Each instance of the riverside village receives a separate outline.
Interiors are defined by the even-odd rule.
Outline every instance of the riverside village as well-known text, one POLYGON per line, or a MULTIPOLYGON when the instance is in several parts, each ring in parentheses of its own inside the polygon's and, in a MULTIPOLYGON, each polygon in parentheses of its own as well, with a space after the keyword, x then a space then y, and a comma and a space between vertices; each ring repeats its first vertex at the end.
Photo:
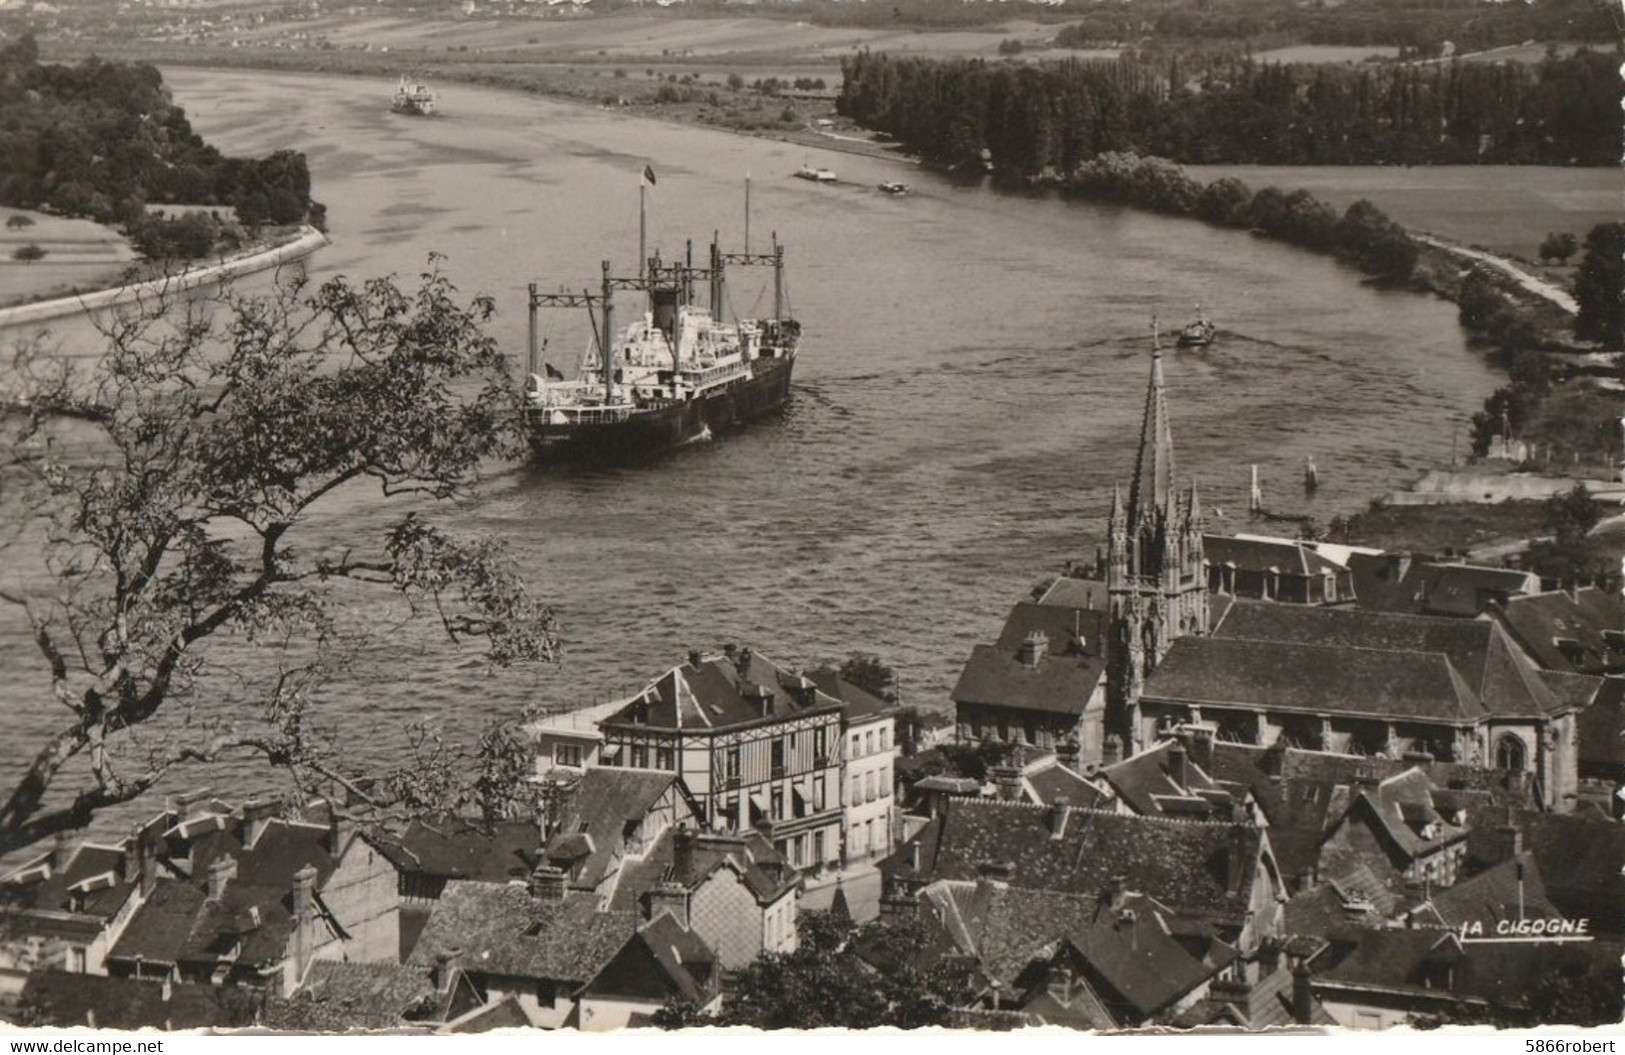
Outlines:
POLYGON ((538 720, 525 731, 534 754, 534 813, 496 822, 446 814, 385 834, 349 821, 340 801, 235 801, 209 791, 173 796, 123 839, 59 839, 4 877, 6 1001, 36 1023, 128 1028, 400 1029, 461 1033, 508 1027, 603 1029, 700 1023, 776 971, 790 987, 835 972, 839 993, 807 991, 777 1026, 817 1022, 821 1002, 879 990, 940 1012, 930 1021, 964 1027, 1329 1026, 1368 1029, 1429 1022, 1489 1022, 1619 1000, 1625 842, 1625 618, 1617 592, 1547 589, 1530 573, 1289 538, 1210 534, 1199 489, 1178 473, 1163 354, 1152 351, 1137 448, 1125 448, 1103 553, 1011 601, 1007 619, 964 659, 949 720, 860 686, 861 671, 793 668, 742 643, 678 657, 631 697, 538 720))
MULTIPOLYGON (((1619 212, 1619 10, 1596 0, 1155 0, 1031 3, 642 0, 0 0, 0 729, 0 1029, 485 1035, 496 1031, 767 1030, 1019 1030, 1173 1034, 1493 1029, 1621 1030, 1625 1008, 1625 236, 1619 212)), ((1527 1053, 1578 1055, 1615 1043, 1501 1037, 1527 1053)))

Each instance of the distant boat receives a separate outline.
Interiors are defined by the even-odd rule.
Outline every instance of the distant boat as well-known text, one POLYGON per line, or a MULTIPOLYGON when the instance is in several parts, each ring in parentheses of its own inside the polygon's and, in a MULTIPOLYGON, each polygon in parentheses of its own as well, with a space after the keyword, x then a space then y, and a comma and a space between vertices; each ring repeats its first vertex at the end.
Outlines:
POLYGON ((903 196, 909 193, 910 188, 905 183, 894 181, 887 181, 879 184, 878 187, 881 191, 894 196, 903 196))
POLYGON ((1198 318, 1181 329, 1176 339, 1176 347, 1205 347, 1212 342, 1216 334, 1216 327, 1204 316, 1199 305, 1197 309, 1198 318))
POLYGON ((821 167, 816 168, 805 164, 794 173, 796 177, 816 182, 827 183, 837 182, 837 177, 834 171, 821 167))
POLYGON ((402 76, 392 101, 391 111, 398 114, 417 116, 429 116, 435 114, 437 107, 437 99, 432 89, 421 79, 402 76))

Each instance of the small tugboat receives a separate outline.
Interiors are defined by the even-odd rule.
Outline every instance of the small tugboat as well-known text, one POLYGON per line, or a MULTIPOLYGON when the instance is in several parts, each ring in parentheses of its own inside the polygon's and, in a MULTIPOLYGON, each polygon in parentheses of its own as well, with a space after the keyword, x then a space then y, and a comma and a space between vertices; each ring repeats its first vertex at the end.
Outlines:
POLYGON ((1212 342, 1216 334, 1216 327, 1205 317, 1198 304, 1197 311, 1198 318, 1181 329, 1176 339, 1176 347, 1206 347, 1212 342))
POLYGON ((402 75, 391 105, 392 113, 414 116, 430 116, 436 112, 437 100, 434 91, 421 79, 402 75))
POLYGON ((837 182, 836 173, 830 169, 821 167, 815 168, 809 165, 805 164, 794 174, 799 178, 822 183, 830 183, 837 182))
POLYGON ((775 242, 771 254, 725 254, 713 243, 708 268, 695 268, 691 262, 664 267, 656 255, 639 278, 612 278, 609 261, 604 262, 600 293, 541 294, 530 286, 530 375, 526 388, 527 420, 532 451, 543 460, 629 461, 642 459, 723 432, 781 408, 787 400, 802 327, 786 310, 782 247, 775 242), (588 349, 574 380, 542 362, 537 340, 537 310, 542 307, 588 307, 594 326, 594 346, 588 349), (726 264, 769 265, 774 268, 774 316, 726 323, 720 318, 726 264), (642 315, 618 332, 613 327, 613 294, 617 290, 636 290, 648 296, 642 315), (695 278, 709 279, 708 305, 695 302, 695 278))
POLYGON ((904 196, 908 194, 910 190, 909 186, 905 183, 894 181, 887 181, 879 184, 878 187, 884 193, 894 196, 904 196))

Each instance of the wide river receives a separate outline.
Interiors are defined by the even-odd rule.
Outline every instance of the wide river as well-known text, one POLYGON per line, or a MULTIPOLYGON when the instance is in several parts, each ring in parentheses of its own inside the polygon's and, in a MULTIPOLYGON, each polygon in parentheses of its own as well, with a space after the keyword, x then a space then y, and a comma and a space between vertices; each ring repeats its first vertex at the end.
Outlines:
MULTIPOLYGON (((601 258, 636 266, 639 171, 650 164, 659 182, 648 191, 650 246, 673 258, 691 236, 698 252, 715 229, 729 250, 743 248, 744 176, 752 175, 751 249, 761 251, 775 229, 786 249, 792 306, 806 328, 791 407, 782 419, 684 451, 652 467, 607 473, 495 465, 478 501, 440 514, 452 527, 500 534, 522 560, 532 586, 555 605, 567 646, 560 666, 492 675, 475 655, 416 627, 393 635, 328 692, 324 714, 359 761, 400 760, 410 719, 439 717, 454 736, 530 704, 582 705, 634 688, 696 648, 746 642, 791 665, 872 650, 897 668, 908 700, 944 708, 960 665, 1037 579, 1100 543, 1112 485, 1130 474, 1147 375, 1151 318, 1182 325, 1199 301, 1221 330, 1210 350, 1166 357, 1179 476, 1197 479, 1215 530, 1270 530, 1245 518, 1249 465, 1258 465, 1269 507, 1330 519, 1450 458, 1454 434, 1497 383, 1442 299, 1373 289, 1335 262, 1238 233, 1138 212, 963 186, 898 164, 663 123, 501 91, 445 85, 440 116, 425 121, 388 114, 391 83, 334 77, 178 70, 166 74, 198 132, 228 153, 307 152, 316 196, 327 205, 333 244, 312 260, 315 274, 414 276, 435 251, 460 290, 497 299, 496 335, 523 362, 526 283, 578 289, 595 281, 601 258), (825 187, 791 177, 805 161, 837 169, 841 183, 825 187), (1322 487, 1308 499, 1299 484, 1306 456, 1317 461, 1322 487), (876 182, 902 177, 917 190, 903 199, 877 192, 876 182)), ((0 762, 14 772, 55 719, 44 669, 13 614, 0 613, 0 705, 8 716, 0 762)), ((371 493, 342 495, 317 526, 330 536, 378 528, 391 515, 371 493)), ((554 361, 570 369, 586 341, 583 320, 566 316, 545 323, 554 361)), ((271 785, 258 767, 189 775, 239 796, 271 785)), ((731 294, 741 314, 762 310, 766 276, 735 271, 731 294)))

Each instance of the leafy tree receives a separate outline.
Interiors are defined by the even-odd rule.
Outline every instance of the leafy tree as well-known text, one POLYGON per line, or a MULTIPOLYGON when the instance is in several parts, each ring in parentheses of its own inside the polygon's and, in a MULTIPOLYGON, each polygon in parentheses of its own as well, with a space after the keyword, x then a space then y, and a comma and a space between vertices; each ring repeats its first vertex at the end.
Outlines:
POLYGON ((655 1024, 668 1029, 702 1025, 749 1026, 761 1029, 871 1028, 892 1027, 906 1029, 945 1025, 954 1011, 969 1004, 974 996, 965 974, 933 957, 928 932, 916 921, 859 925, 826 912, 803 912, 798 920, 798 945, 794 952, 764 954, 735 974, 720 1014, 699 1017, 691 1006, 672 1003, 655 1015, 655 1024))
POLYGON ((358 285, 337 278, 316 289, 295 281, 262 298, 226 293, 190 308, 168 303, 109 325, 107 350, 90 377, 39 369, 41 400, 73 401, 90 435, 70 446, 41 444, 37 429, 18 438, 31 453, 27 482, 5 492, 7 508, 35 529, 10 540, 14 565, 47 569, 50 574, 7 580, 0 598, 25 614, 53 691, 39 710, 64 716, 0 806, 0 853, 87 823, 100 809, 141 796, 177 766, 222 757, 256 757, 286 770, 301 789, 342 787, 380 807, 401 781, 367 784, 354 762, 321 737, 316 702, 324 684, 369 638, 342 614, 361 596, 394 594, 435 619, 453 641, 473 639, 495 665, 551 659, 556 645, 550 613, 530 596, 498 540, 449 535, 423 515, 475 486, 482 461, 521 451, 520 416, 505 358, 481 327, 493 309, 486 297, 462 303, 434 261, 413 292, 384 277, 358 285), (329 496, 370 489, 409 500, 413 508, 380 528, 317 535, 311 525, 329 496), (233 660, 253 650, 257 673, 248 677, 233 660))
POLYGON ((1566 586, 1590 580, 1600 571, 1597 560, 1587 544, 1587 535, 1602 517, 1602 507, 1581 482, 1576 484, 1570 491, 1552 497, 1544 503, 1542 520, 1545 528, 1552 532, 1552 538, 1531 543, 1527 557, 1529 566, 1544 578, 1553 579, 1566 586))
POLYGON ((1575 279, 1574 295, 1578 305, 1574 334, 1577 339, 1595 341, 1610 349, 1625 348, 1625 222, 1598 224, 1587 236, 1584 256, 1575 279))
POLYGON ((895 672, 876 655, 862 652, 853 652, 839 667, 839 675, 848 682, 889 703, 899 702, 898 687, 895 672))
POLYGON ((36 243, 29 243, 15 249, 12 254, 13 259, 27 263, 31 263, 44 258, 48 252, 36 243))
POLYGON ((1549 233, 1539 247, 1539 256, 1542 261, 1554 260, 1560 265, 1566 264, 1578 249, 1576 237, 1571 233, 1549 233))

